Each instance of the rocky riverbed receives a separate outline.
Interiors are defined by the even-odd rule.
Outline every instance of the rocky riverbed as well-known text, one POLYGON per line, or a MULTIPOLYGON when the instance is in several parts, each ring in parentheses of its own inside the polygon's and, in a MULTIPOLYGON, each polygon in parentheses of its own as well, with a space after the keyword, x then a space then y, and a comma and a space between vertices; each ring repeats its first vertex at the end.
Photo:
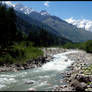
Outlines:
MULTIPOLYGON (((89 54, 84 51, 80 50, 76 50, 79 52, 77 53, 73 53, 67 54, 68 59, 69 59, 74 61, 71 66, 68 67, 67 71, 63 73, 64 77, 63 75, 63 80, 61 81, 63 81, 65 85, 62 85, 54 88, 52 91, 92 91, 92 54, 89 54)), ((70 51, 72 51, 72 49, 68 49, 56 48, 44 48, 42 49, 44 53, 44 55, 43 56, 38 58, 39 59, 30 60, 25 64, 17 64, 7 65, 5 64, 4 66, 0 66, 0 72, 12 71, 16 72, 20 70, 24 70, 33 68, 40 67, 45 63, 50 61, 50 60, 54 58, 52 56, 56 54, 65 52, 70 51)), ((65 61, 66 62, 68 62, 67 58, 65 61)))
POLYGON ((68 58, 76 62, 72 63, 72 65, 68 67, 70 69, 64 73, 64 78, 63 82, 67 85, 63 85, 59 86, 52 90, 53 91, 92 91, 92 54, 89 54, 84 51, 80 50, 79 49, 79 53, 72 53, 67 55, 68 58))
POLYGON ((0 72, 7 72, 5 71, 9 72, 7 71, 12 71, 16 72, 20 70, 24 70, 33 68, 40 67, 45 63, 50 61, 52 59, 52 55, 59 53, 62 53, 68 51, 68 49, 56 48, 44 48, 42 49, 44 53, 44 55, 36 59, 26 61, 28 62, 24 64, 14 64, 8 65, 10 64, 5 64, 2 66, 0 66, 0 72))

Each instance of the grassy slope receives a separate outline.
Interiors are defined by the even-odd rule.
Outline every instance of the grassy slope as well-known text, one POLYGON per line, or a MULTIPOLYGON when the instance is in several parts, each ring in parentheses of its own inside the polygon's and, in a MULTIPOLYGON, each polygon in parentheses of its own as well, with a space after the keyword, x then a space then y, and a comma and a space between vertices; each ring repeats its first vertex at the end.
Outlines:
POLYGON ((43 55, 43 52, 40 48, 31 46, 29 45, 30 46, 26 46, 24 42, 23 43, 19 43, 15 45, 14 45, 11 47, 7 48, 9 49, 4 50, 6 49, 3 50, 7 52, 4 52, 4 54, 1 54, 0 59, 0 65, 5 64, 9 63, 7 64, 19 63, 26 63, 28 60, 35 59, 43 55))

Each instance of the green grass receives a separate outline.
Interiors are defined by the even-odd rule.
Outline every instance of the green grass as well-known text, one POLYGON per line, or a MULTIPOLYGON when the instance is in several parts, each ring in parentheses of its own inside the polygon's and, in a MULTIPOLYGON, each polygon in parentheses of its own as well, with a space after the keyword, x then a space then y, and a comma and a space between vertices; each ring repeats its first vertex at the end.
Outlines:
POLYGON ((43 55, 43 51, 39 48, 37 47, 33 47, 29 42, 29 44, 27 47, 26 44, 28 43, 24 42, 20 42, 22 43, 17 43, 6 49, 7 50, 8 48, 8 52, 6 54, 2 54, 0 57, 0 65, 5 64, 21 63, 25 63, 29 60, 36 59, 43 55))
POLYGON ((92 53, 92 40, 87 40, 89 41, 78 43, 67 43, 60 47, 63 47, 61 48, 74 49, 80 49, 84 50, 88 53, 92 53))
POLYGON ((32 48, 29 47, 25 49, 26 59, 34 59, 39 57, 43 55, 43 52, 41 51, 42 50, 36 47, 30 47, 32 48))

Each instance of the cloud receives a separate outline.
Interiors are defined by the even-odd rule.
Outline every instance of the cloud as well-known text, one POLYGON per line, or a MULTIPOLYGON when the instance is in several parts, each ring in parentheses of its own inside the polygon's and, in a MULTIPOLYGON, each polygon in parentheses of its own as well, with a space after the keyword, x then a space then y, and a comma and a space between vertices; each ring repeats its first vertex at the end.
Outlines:
POLYGON ((49 3, 51 2, 47 1, 43 4, 47 7, 49 7, 49 3))
POLYGON ((70 19, 65 19, 65 21, 72 24, 77 26, 79 28, 83 28, 88 31, 91 31, 92 33, 92 20, 82 19, 78 19, 68 18, 70 19))

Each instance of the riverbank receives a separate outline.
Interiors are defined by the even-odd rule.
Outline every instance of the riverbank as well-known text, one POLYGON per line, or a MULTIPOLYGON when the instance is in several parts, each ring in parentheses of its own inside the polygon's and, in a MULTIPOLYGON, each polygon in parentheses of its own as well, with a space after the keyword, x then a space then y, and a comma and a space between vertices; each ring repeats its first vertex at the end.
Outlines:
MULTIPOLYGON (((44 62, 43 64, 42 61, 42 57, 38 60, 41 62, 41 66, 43 67, 37 66, 37 62, 36 62, 33 64, 31 64, 35 66, 34 68, 36 69, 31 69, 30 66, 25 66, 27 68, 23 69, 20 69, 21 65, 19 66, 18 64, 17 68, 18 66, 19 71, 18 69, 19 72, 6 72, 1 73, 1 86, 3 88, 2 90, 26 90, 31 91, 38 90, 44 91, 42 90, 51 91, 53 88, 53 91, 66 91, 83 90, 81 91, 87 90, 91 90, 91 75, 92 73, 88 75, 88 73, 90 73, 88 68, 92 63, 91 61, 92 59, 92 55, 87 53, 84 51, 76 49, 71 49, 53 48, 43 48, 44 53, 43 57, 45 57, 44 62), (15 81, 15 84, 11 87, 10 85, 6 85, 6 80, 7 80, 9 84, 15 81), (2 86, 3 85, 7 86, 5 88, 5 89, 2 86), (20 88, 18 88, 18 83, 20 86, 20 88), (8 79, 12 80, 13 77, 13 81, 8 81, 10 80, 8 79), (20 71, 19 70, 24 70, 25 71, 20 71), (86 70, 86 72, 85 73, 85 68, 86 70), (39 67, 37 68, 35 68, 35 67, 39 67), (8 86, 9 88, 9 89, 7 88, 8 86), (60 85, 62 86, 57 86, 60 85), (3 79, 3 83, 2 81, 3 79), (52 59, 54 60, 51 60, 52 59), (74 61, 71 61, 72 60, 74 61), (72 66, 69 66, 70 65, 72 66)), ((92 68, 92 66, 89 67, 91 68, 90 71, 92 68)), ((27 65, 29 65, 28 62, 27 65)), ((10 69, 14 69, 14 67, 13 68, 10 69)), ((37 60, 33 60, 35 61, 37 60)), ((16 67, 15 68, 16 69, 16 67)))
POLYGON ((67 55, 67 56, 69 59, 74 61, 74 63, 72 63, 72 65, 68 67, 69 69, 69 71, 66 71, 64 74, 64 78, 63 82, 67 85, 62 85, 55 88, 54 91, 92 91, 92 64, 91 66, 92 62, 92 54, 89 54, 84 51, 80 50, 79 51, 78 53, 72 53, 67 55), (90 68, 90 72, 89 70, 90 68))
MULTIPOLYGON (((8 65, 0 66, 0 72, 12 71, 16 72, 20 70, 24 70, 34 68, 40 67, 44 64, 48 62, 52 59, 54 58, 52 56, 56 54, 70 51, 71 52, 70 54, 66 54, 66 55, 68 58, 69 59, 73 61, 74 61, 71 66, 68 67, 67 71, 66 71, 62 74, 64 75, 63 77, 63 81, 65 85, 62 85, 57 87, 52 90, 55 91, 76 91, 74 90, 81 91, 92 91, 92 66, 89 66, 92 64, 91 59, 92 61, 92 54, 89 54, 82 50, 76 50, 78 49, 74 50, 70 49, 56 48, 44 48, 42 49, 44 53, 44 55, 43 56, 37 59, 34 59, 29 61, 25 64, 16 64, 8 65), (79 51, 76 53, 72 53, 72 51, 79 51)), ((64 61, 68 63, 68 60, 66 60, 64 61)))
POLYGON ((22 64, 5 64, 2 66, 0 66, 0 72, 7 72, 5 71, 9 72, 7 71, 12 71, 16 72, 20 70, 24 70, 34 68, 41 67, 44 63, 49 62, 52 58, 52 56, 58 53, 62 53, 68 51, 68 49, 56 48, 44 48, 42 49, 44 54, 44 55, 36 59, 28 60, 26 63, 22 64))

